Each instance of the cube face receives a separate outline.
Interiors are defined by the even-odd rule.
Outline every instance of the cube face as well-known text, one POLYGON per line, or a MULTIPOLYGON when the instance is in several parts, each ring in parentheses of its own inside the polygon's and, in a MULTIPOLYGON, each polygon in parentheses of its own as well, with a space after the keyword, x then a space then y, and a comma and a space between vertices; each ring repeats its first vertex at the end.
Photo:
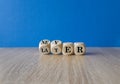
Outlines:
POLYGON ((50 53, 50 41, 46 39, 41 41, 40 40, 39 46, 39 50, 41 54, 45 54, 45 55, 50 53))
POLYGON ((58 40, 53 40, 51 43, 51 45, 62 45, 62 41, 58 40))
POLYGON ((62 41, 59 40, 55 40, 51 42, 51 52, 54 54, 61 54, 62 50, 62 41))
POLYGON ((84 55, 86 52, 85 44, 82 42, 78 42, 74 43, 74 51, 75 55, 84 55))
POLYGON ((63 42, 63 46, 62 51, 63 55, 72 55, 74 51, 73 44, 74 43, 68 42, 64 43, 63 42))
POLYGON ((50 44, 50 40, 44 39, 45 40, 41 40, 39 44, 40 45, 49 45, 50 44))
POLYGON ((61 47, 53 45, 51 48, 51 52, 54 54, 61 54, 62 50, 61 47))
POLYGON ((39 49, 40 53, 46 55, 50 53, 50 50, 49 46, 41 46, 39 49))

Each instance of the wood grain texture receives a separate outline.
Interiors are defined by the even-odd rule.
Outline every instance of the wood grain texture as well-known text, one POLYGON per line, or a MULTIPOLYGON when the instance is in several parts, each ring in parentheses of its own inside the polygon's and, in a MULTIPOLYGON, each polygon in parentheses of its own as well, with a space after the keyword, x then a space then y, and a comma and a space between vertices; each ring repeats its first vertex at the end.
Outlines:
POLYGON ((87 54, 83 56, 78 56, 72 55, 73 56, 54 55, 41 55, 38 50, 38 48, 0 48, 0 84, 120 84, 120 48, 87 48, 87 54))

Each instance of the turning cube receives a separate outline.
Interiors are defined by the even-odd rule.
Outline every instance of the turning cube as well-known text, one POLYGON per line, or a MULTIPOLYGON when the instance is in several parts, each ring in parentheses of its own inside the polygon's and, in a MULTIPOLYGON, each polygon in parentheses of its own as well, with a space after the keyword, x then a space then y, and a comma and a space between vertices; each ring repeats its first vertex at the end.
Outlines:
POLYGON ((56 54, 61 54, 62 50, 62 41, 58 40, 53 40, 51 43, 51 53, 56 54))
POLYGON ((45 39, 45 40, 40 41, 39 45, 39 49, 40 53, 46 55, 50 53, 50 40, 45 39))

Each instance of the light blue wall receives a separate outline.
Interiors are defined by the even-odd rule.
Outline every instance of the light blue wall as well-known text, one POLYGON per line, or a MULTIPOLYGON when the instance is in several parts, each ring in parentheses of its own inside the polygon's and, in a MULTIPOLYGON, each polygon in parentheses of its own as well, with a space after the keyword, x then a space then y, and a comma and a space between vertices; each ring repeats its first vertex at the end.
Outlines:
POLYGON ((111 47, 120 47, 120 0, 0 0, 0 47, 25 47, 38 46, 38 42, 43 39, 46 38, 51 40, 55 39, 59 39, 63 41, 81 41, 85 42, 87 46, 92 46, 111 47))

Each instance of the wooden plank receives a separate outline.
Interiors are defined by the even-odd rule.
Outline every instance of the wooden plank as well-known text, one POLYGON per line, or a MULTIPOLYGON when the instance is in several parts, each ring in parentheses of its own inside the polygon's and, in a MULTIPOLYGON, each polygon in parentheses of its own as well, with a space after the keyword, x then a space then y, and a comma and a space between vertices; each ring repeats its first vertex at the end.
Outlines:
POLYGON ((87 52, 86 55, 82 56, 78 56, 74 55, 70 56, 58 55, 41 55, 38 50, 38 48, 0 48, 0 84, 119 84, 120 82, 120 48, 87 48, 87 52))

